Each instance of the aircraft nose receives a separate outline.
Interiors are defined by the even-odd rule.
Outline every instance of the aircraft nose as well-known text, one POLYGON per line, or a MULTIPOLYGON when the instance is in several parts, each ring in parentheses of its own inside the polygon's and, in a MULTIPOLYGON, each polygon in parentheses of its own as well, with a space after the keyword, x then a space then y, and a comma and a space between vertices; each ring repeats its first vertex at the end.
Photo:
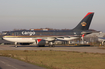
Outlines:
POLYGON ((3 36, 2 39, 4 40, 6 37, 7 36, 3 36))
POLYGON ((2 40, 6 38, 4 37, 3 35, 2 40))
POLYGON ((0 39, 4 40, 3 37, 0 39))

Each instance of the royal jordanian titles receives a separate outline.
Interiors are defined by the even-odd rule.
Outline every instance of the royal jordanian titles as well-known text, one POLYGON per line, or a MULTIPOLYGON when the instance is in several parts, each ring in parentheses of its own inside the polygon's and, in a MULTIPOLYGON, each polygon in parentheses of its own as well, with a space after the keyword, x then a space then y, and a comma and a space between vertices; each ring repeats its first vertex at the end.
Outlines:
POLYGON ((15 46, 17 47, 17 43, 25 44, 29 43, 27 44, 34 44, 39 46, 40 47, 44 47, 46 43, 46 41, 49 45, 49 46, 53 47, 55 45, 55 41, 68 41, 79 38, 85 35, 92 33, 93 32, 88 30, 92 20, 94 13, 95 12, 91 12, 87 13, 87 14, 80 22, 76 27, 71 30, 63 30, 65 31, 61 30, 49 30, 45 31, 41 30, 29 31, 23 31, 22 30, 21 35, 9 35, 3 36, 3 39, 13 42, 15 42, 15 46))

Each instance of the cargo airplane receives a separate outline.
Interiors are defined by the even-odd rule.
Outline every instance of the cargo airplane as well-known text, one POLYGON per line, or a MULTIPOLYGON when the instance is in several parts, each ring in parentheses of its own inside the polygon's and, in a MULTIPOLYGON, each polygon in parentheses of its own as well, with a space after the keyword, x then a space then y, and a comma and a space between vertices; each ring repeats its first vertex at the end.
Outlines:
POLYGON ((87 14, 80 22, 76 27, 71 30, 63 30, 65 31, 59 30, 52 30, 38 31, 40 30, 36 31, 38 30, 34 31, 28 31, 28 32, 26 31, 22 31, 21 34, 23 35, 7 35, 3 36, 3 40, 4 39, 8 41, 15 42, 15 47, 17 47, 17 43, 21 43, 23 45, 28 43, 29 44, 35 44, 39 46, 40 47, 44 47, 46 43, 47 42, 51 48, 52 47, 55 45, 55 41, 69 41, 75 39, 80 38, 85 35, 92 33, 93 32, 88 30, 92 20, 94 13, 95 12, 88 12, 87 14), (29 34, 31 35, 26 35, 29 34))

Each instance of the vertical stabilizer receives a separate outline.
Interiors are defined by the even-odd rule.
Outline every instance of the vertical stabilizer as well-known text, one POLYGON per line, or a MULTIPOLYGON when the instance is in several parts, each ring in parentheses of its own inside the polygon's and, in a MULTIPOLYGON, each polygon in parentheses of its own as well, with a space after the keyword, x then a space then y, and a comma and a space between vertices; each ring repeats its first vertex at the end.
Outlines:
POLYGON ((87 13, 87 14, 81 21, 73 30, 88 30, 92 20, 94 13, 95 12, 91 12, 87 13))

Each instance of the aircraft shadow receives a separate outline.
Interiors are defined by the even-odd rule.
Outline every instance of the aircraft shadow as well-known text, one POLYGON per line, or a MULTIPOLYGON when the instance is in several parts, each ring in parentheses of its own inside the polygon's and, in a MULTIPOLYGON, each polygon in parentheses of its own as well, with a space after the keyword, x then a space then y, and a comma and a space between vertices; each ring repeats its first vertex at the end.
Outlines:
MULTIPOLYGON (((82 45, 70 46, 62 45, 64 46, 60 45, 55 45, 55 47, 92 47, 89 45, 82 45)), ((33 46, 29 45, 19 45, 16 47, 39 47, 37 46, 31 45, 33 46)), ((45 47, 49 47, 50 48, 47 44, 45 47)), ((14 47, 16 46, 12 46, 10 47, 14 47)))
MULTIPOLYGON (((17 47, 37 47, 39 46, 35 46, 27 45, 17 45, 17 47)), ((10 47, 14 47, 16 46, 12 46, 10 47)))
POLYGON ((77 45, 75 46, 54 46, 57 47, 92 47, 89 45, 77 45))

